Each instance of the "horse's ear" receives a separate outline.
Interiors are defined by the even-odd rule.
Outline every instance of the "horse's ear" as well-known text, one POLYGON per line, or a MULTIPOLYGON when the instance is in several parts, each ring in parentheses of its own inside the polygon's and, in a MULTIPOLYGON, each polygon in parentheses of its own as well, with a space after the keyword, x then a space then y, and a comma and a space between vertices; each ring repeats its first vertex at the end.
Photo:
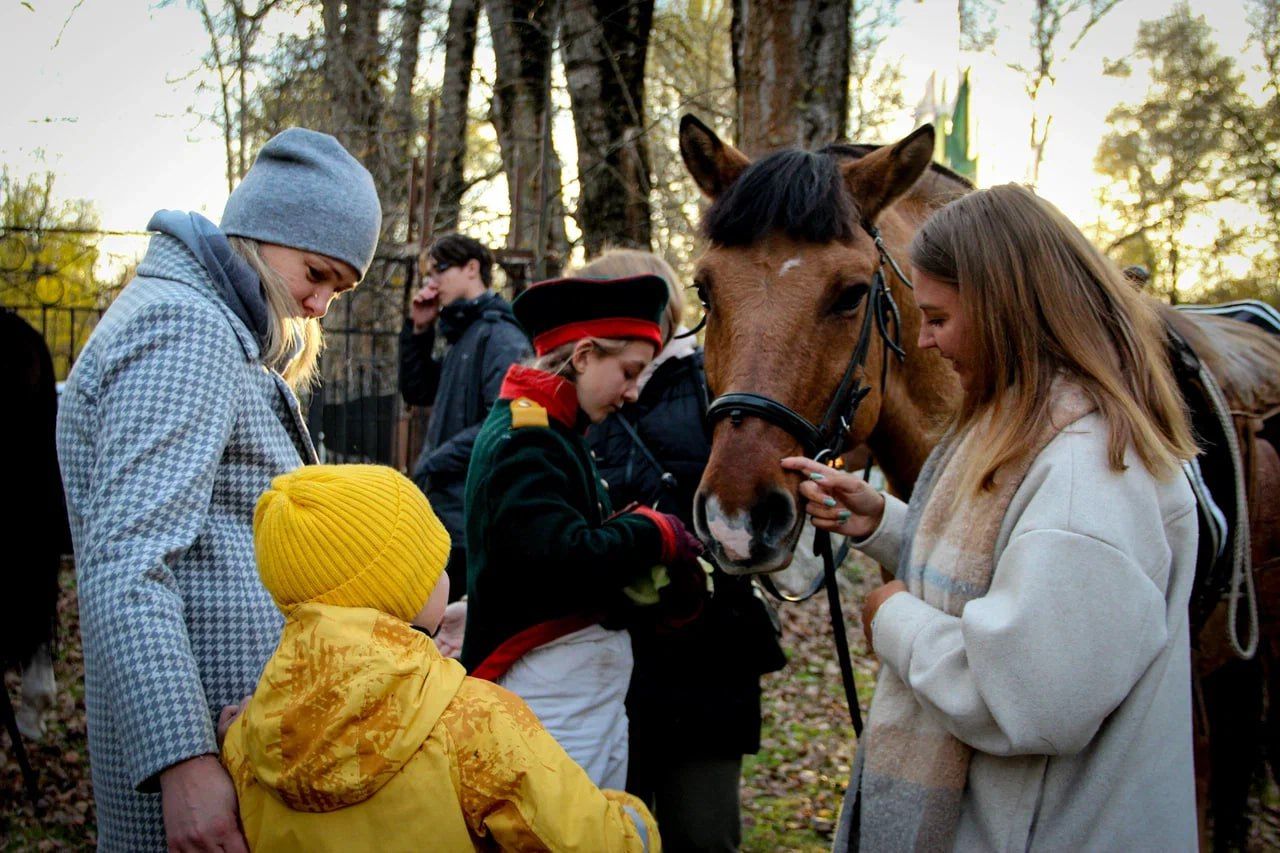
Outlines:
POLYGON ((843 167, 844 176, 864 218, 871 222, 895 200, 910 190, 932 162, 935 142, 935 132, 932 124, 925 124, 897 143, 881 147, 861 158, 850 162, 843 167))
POLYGON ((680 120, 679 143, 683 161, 694 180, 705 195, 713 200, 725 192, 751 163, 746 155, 731 145, 725 143, 709 128, 691 114, 684 114, 680 120))

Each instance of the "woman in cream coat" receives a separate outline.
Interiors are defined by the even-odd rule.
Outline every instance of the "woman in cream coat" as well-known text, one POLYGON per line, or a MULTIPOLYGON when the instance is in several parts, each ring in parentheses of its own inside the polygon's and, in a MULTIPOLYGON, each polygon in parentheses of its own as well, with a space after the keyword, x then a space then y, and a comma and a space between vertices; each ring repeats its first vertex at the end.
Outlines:
POLYGON ((1023 187, 1008 185, 973 193, 943 208, 922 226, 911 247, 923 349, 934 348, 955 367, 964 391, 962 408, 922 471, 909 505, 877 492, 858 478, 799 458, 783 465, 810 478, 800 486, 815 526, 846 534, 897 578, 867 597, 864 627, 882 666, 846 805, 836 849, 1189 850, 1196 846, 1187 606, 1195 569, 1197 522, 1192 495, 1179 466, 1196 451, 1163 348, 1163 330, 1154 303, 1137 293, 1061 213, 1023 187))

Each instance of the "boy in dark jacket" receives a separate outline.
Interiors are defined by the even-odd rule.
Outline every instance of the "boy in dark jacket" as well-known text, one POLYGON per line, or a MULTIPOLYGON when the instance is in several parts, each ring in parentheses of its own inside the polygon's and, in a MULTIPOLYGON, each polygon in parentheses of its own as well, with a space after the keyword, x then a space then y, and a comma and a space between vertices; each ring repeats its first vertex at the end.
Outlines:
POLYGON ((413 479, 429 498, 455 543, 447 569, 455 599, 465 591, 467 574, 464 530, 463 495, 472 448, 481 426, 498 395, 507 367, 529 354, 528 341, 513 318, 508 303, 491 290, 493 257, 489 250, 474 238, 454 233, 440 236, 428 251, 428 282, 414 297, 400 337, 400 388, 407 405, 433 406, 423 447, 413 470, 413 479))

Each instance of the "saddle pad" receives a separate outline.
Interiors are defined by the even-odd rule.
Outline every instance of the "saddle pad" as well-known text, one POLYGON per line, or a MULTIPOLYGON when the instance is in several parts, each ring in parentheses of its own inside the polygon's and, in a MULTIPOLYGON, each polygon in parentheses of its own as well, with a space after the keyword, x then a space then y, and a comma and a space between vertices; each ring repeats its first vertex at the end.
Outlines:
POLYGON ((1280 338, 1280 312, 1270 305, 1258 300, 1239 300, 1213 305, 1176 305, 1177 310, 1189 313, 1222 316, 1249 323, 1280 338))

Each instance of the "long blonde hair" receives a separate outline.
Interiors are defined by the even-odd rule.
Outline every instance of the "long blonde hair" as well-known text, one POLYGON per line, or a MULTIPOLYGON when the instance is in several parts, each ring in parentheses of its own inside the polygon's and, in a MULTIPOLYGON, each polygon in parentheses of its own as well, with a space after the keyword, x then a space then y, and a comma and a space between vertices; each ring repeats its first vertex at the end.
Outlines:
POLYGON ((283 277, 270 267, 261 253, 259 241, 239 236, 229 236, 228 240, 231 246, 259 276, 264 286, 269 318, 267 337, 262 347, 261 359, 268 367, 279 372, 294 391, 309 389, 318 382, 319 357, 323 347, 323 332, 319 319, 296 316, 296 304, 283 277))
POLYGON ((1051 385, 1058 373, 1066 373, 1093 401, 1108 425, 1108 463, 1113 470, 1123 470, 1125 452, 1130 445, 1149 472, 1161 478, 1197 452, 1183 401, 1174 381, 1165 347, 1166 333, 1154 301, 1133 289, 1118 270, 1058 209, 1021 185, 1007 184, 968 194, 938 210, 918 231, 909 249, 910 261, 921 273, 959 288, 963 312, 971 333, 973 380, 965 392, 957 421, 958 429, 974 426, 981 418, 989 452, 961 477, 961 496, 992 487, 998 468, 1021 457, 1049 414, 1051 385))
POLYGON ((657 275, 665 280, 668 291, 668 302, 660 324, 664 346, 669 340, 683 321, 686 308, 686 302, 683 289, 678 283, 678 277, 671 265, 662 257, 651 252, 626 248, 609 248, 575 272, 577 276, 600 278, 619 278, 641 275, 657 275))

